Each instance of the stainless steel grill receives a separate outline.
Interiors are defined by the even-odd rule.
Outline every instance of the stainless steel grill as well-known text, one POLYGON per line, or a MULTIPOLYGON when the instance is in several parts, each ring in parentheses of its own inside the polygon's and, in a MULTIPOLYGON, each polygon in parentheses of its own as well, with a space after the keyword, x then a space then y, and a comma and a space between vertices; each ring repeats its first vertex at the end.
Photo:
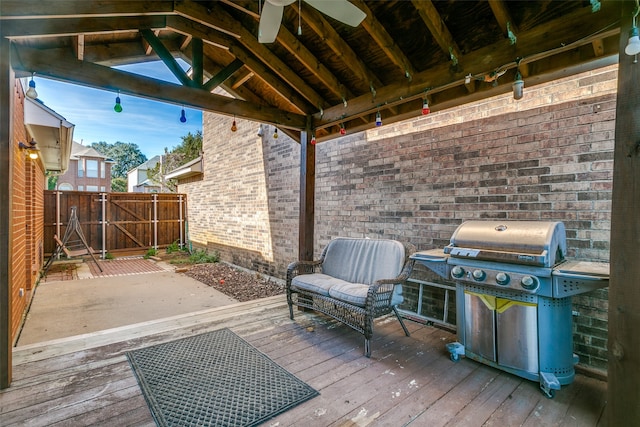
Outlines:
POLYGON ((567 260, 566 232, 563 222, 525 221, 468 221, 459 226, 451 237, 450 244, 441 249, 419 252, 413 255, 413 259, 445 278, 454 280, 456 284, 457 328, 458 342, 446 345, 453 361, 457 361, 461 355, 540 383, 541 390, 550 398, 563 385, 571 383, 575 375, 574 366, 578 360, 573 353, 571 296, 608 286, 610 266, 606 263, 567 260))

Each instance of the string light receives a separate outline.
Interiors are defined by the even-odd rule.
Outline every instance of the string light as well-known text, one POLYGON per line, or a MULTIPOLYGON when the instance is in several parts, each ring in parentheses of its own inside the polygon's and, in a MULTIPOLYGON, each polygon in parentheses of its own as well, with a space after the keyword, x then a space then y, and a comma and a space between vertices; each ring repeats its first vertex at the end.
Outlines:
POLYGON ((375 123, 376 127, 382 126, 382 120, 381 115, 379 109, 376 114, 376 116, 375 123))
POLYGON ((317 142, 316 141, 315 133, 313 133, 311 139, 310 144, 312 145, 316 145, 317 142))
POLYGON ((279 129, 275 128, 273 136, 274 139, 277 139, 278 137, 278 130, 279 129))
POLYGON ((187 121, 185 112, 184 108, 182 108, 181 113, 180 119, 179 119, 181 123, 185 123, 187 121))
POLYGON ((232 123, 231 130, 232 132, 236 132, 237 130, 237 126, 235 118, 235 115, 232 123))
POLYGON ((119 90, 115 101, 114 111, 118 113, 122 112, 123 110, 122 106, 121 105, 121 100, 119 94, 119 90))
POLYGON ((30 80, 28 85, 29 87, 26 93, 26 96, 32 99, 36 99, 38 95, 35 88, 36 84, 33 78, 35 73, 32 73, 32 75, 31 80, 30 80))
POLYGON ((425 97, 423 101, 422 110, 422 115, 428 115, 431 111, 429 106, 428 99, 425 97))
POLYGON ((346 129, 344 123, 340 123, 340 135, 346 135, 346 129))

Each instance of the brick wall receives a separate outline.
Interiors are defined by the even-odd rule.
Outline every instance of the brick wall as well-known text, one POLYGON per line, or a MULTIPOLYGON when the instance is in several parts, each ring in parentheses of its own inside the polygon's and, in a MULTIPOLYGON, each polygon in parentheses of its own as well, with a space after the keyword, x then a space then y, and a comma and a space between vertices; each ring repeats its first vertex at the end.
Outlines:
MULTIPOLYGON (((613 66, 537 87, 526 87, 524 99, 516 102, 507 94, 442 112, 432 104, 433 114, 355 134, 317 145, 316 165, 315 248, 316 256, 331 238, 338 236, 391 238, 412 241, 419 249, 442 248, 458 225, 467 219, 493 219, 560 220, 566 224, 570 258, 608 261, 617 68, 613 66)), ((299 146, 281 133, 276 141, 269 126, 264 138, 255 137, 259 125, 238 120, 238 132, 230 133, 231 118, 204 114, 204 180, 179 187, 189 195, 189 234, 195 245, 221 251, 222 259, 283 278, 287 263, 297 258, 299 179, 299 146)), ((606 368, 606 338, 607 290, 574 298, 575 322, 575 349, 582 361, 597 369, 606 368)))
POLYGON ((295 258, 297 252, 299 147, 281 133, 278 139, 272 139, 273 129, 267 130, 265 125, 265 139, 257 136, 259 124, 237 119, 238 132, 232 133, 230 129, 232 118, 211 114, 204 114, 203 121, 204 180, 180 184, 179 192, 188 192, 188 208, 189 236, 195 248, 205 248, 211 252, 219 252, 223 260, 270 275, 282 276, 288 262, 295 258))
POLYGON ((44 192, 46 181, 43 165, 40 160, 32 160, 27 157, 25 152, 18 147, 19 142, 24 142, 32 140, 24 127, 24 93, 20 81, 16 79, 15 83, 13 136, 12 143, 13 152, 12 175, 12 231, 12 261, 10 272, 11 294, 12 301, 11 312, 11 329, 13 340, 15 341, 38 279, 38 274, 43 266, 44 216, 44 192))

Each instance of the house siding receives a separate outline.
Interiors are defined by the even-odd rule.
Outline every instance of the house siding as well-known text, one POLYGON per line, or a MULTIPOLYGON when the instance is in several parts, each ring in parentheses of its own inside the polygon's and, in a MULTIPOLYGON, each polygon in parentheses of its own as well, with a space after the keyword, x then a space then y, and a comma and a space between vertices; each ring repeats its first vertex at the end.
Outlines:
MULTIPOLYGON (((538 86, 526 87, 524 98, 517 102, 508 94, 439 112, 435 97, 431 114, 318 144, 316 150, 315 255, 335 236, 389 238, 413 242, 420 250, 443 247, 459 224, 469 219, 556 220, 566 223, 570 259, 608 261, 617 75, 616 65, 538 86)), ((180 185, 180 191, 189 194, 189 236, 195 246, 219 251, 223 260, 283 278, 288 264, 297 258, 298 248, 300 146, 282 134, 274 140, 272 126, 267 126, 264 138, 256 137, 258 124, 238 121, 238 133, 230 133, 230 119, 205 112, 203 119, 204 180, 180 185)), ((607 290, 600 290, 574 298, 574 348, 583 364, 602 371, 606 370, 607 290)))

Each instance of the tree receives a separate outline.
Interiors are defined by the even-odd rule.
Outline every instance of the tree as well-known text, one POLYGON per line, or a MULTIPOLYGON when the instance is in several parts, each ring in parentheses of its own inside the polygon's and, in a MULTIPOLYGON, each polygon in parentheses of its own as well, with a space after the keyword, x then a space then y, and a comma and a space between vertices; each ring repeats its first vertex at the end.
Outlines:
POLYGON ((112 178, 123 178, 126 180, 128 171, 147 161, 146 157, 140 150, 136 144, 132 143, 126 143, 119 141, 113 144, 111 144, 104 142, 93 142, 90 146, 102 154, 108 157, 115 162, 112 166, 111 171, 112 178))
POLYGON ((127 178, 117 177, 116 178, 112 178, 111 183, 111 191, 114 192, 127 192, 128 189, 127 184, 127 178))
POLYGON ((162 156, 162 160, 154 167, 147 170, 147 177, 154 182, 159 184, 175 192, 177 184, 174 180, 164 181, 163 176, 169 172, 190 161, 201 155, 202 151, 202 132, 198 130, 195 134, 189 133, 182 137, 182 141, 178 146, 174 147, 170 151, 165 147, 165 152, 162 156))

